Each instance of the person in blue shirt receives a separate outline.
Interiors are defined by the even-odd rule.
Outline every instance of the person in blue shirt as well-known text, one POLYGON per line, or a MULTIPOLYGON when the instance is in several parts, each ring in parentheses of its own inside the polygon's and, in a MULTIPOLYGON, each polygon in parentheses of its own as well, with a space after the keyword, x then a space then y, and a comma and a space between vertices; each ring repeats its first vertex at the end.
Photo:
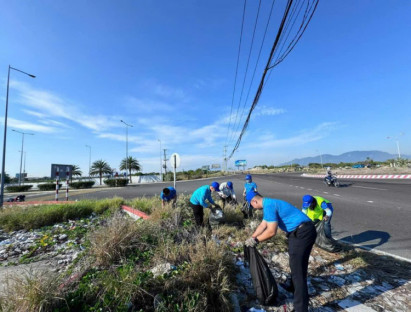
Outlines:
POLYGON ((203 219, 204 213, 203 208, 208 208, 209 205, 206 200, 213 205, 216 205, 214 201, 211 196, 211 192, 219 191, 219 182, 212 182, 211 185, 206 185, 202 186, 196 190, 195 190, 190 199, 190 206, 192 207, 196 223, 199 226, 203 226, 203 219))
POLYGON ((257 192, 257 187, 256 183, 252 182, 252 176, 249 174, 248 173, 245 177, 245 180, 243 196, 245 197, 248 192, 253 191, 257 192))
POLYGON ((162 208, 164 208, 166 204, 171 202, 173 207, 177 206, 176 205, 177 197, 176 189, 175 188, 170 186, 163 189, 160 195, 160 197, 162 201, 162 208))
POLYGON ((256 192, 251 191, 245 196, 248 203, 255 209, 263 209, 263 220, 249 239, 245 242, 246 246, 255 247, 259 242, 268 240, 276 235, 278 228, 285 232, 288 239, 288 245, 289 261, 291 272, 291 285, 285 287, 285 289, 294 292, 294 305, 295 311, 302 312, 307 312, 309 302, 307 280, 308 262, 311 251, 317 235, 315 227, 312 221, 303 213, 298 209, 289 203, 278 199, 264 198, 256 192))

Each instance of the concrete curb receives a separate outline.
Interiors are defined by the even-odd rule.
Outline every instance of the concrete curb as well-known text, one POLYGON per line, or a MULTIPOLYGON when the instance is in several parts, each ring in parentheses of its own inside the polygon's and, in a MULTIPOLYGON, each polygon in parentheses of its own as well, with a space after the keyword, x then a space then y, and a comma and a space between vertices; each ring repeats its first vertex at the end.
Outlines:
POLYGON ((122 205, 121 208, 134 219, 141 219, 141 218, 145 220, 150 218, 150 216, 141 211, 138 210, 128 206, 124 205, 122 205))
MULTIPOLYGON (((339 179, 411 179, 411 174, 405 174, 403 175, 337 175, 335 176, 339 179)), ((323 178, 327 175, 305 174, 300 175, 304 177, 315 178, 323 178)))

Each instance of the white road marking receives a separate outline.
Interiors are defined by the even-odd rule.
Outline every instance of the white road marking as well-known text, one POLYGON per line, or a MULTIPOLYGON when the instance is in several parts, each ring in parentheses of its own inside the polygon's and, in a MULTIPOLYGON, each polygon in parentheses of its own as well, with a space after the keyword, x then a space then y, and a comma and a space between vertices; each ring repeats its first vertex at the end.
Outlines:
POLYGON ((313 189, 306 189, 310 191, 313 189))
POLYGON ((333 195, 337 196, 341 196, 338 194, 333 194, 333 195))
POLYGON ((372 201, 368 201, 366 202, 373 203, 373 201, 372 201))
POLYGON ((384 189, 369 187, 357 186, 353 186, 351 187, 362 188, 368 189, 381 190, 385 191, 388 189, 384 189))
POLYGON ((324 194, 328 194, 328 192, 323 192, 324 194))
POLYGON ((304 189, 304 187, 299 187, 302 189, 304 189))

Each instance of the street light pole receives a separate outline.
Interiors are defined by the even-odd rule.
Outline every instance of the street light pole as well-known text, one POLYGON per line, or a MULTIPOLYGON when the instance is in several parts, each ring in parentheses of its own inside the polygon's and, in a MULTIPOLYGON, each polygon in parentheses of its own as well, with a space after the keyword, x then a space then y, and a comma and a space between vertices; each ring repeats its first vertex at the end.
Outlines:
POLYGON ((122 120, 120 120, 124 125, 125 123, 126 129, 126 175, 128 174, 127 169, 128 171, 128 127, 133 127, 132 125, 128 124, 122 120))
POLYGON ((7 127, 8 104, 9 90, 10 70, 12 69, 27 75, 32 78, 33 78, 37 77, 33 75, 20 70, 12 67, 9 64, 8 71, 7 87, 6 98, 5 117, 4 126, 4 130, 3 151, 2 168, 1 177, 0 198, 0 207, 4 206, 3 205, 4 199, 4 192, 5 172, 5 163, 6 149, 7 127))
POLYGON ((401 159, 400 149, 399 142, 399 136, 402 136, 404 133, 401 132, 398 137, 393 137, 387 136, 387 139, 394 139, 396 142, 398 155, 398 159, 401 159))
POLYGON ((160 181, 163 181, 162 168, 162 148, 161 141, 159 138, 158 140, 160 143, 160 181))
POLYGON ((88 149, 89 147, 89 179, 90 181, 91 173, 91 146, 89 145, 85 145, 88 149))
POLYGON ((24 136, 27 135, 35 135, 31 133, 22 132, 17 130, 12 129, 12 131, 22 134, 22 138, 21 155, 20 165, 19 180, 19 185, 21 185, 21 180, 22 168, 22 164, 24 148, 24 136))

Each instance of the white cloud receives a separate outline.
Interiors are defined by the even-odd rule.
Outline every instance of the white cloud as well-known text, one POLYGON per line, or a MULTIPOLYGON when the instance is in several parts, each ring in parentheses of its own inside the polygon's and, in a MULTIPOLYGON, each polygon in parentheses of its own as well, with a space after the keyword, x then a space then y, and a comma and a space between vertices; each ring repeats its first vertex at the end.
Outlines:
POLYGON ((44 133, 54 133, 58 132, 58 129, 54 127, 49 127, 31 123, 19 120, 12 118, 8 118, 8 127, 22 130, 29 131, 44 133))
POLYGON ((287 111, 285 109, 269 107, 263 105, 261 106, 257 106, 255 112, 251 115, 255 117, 260 116, 273 116, 283 114, 287 111))
POLYGON ((56 118, 62 118, 81 125, 97 132, 105 130, 115 126, 119 126, 117 119, 119 120, 120 118, 113 116, 108 117, 103 115, 93 115, 84 113, 73 103, 49 91, 40 91, 33 88, 27 84, 18 81, 12 80, 9 85, 18 91, 18 102, 22 105, 30 108, 30 110, 25 110, 28 114, 35 115, 40 118, 45 118, 46 116, 56 118))
POLYGON ((245 144, 242 149, 258 148, 261 149, 281 147, 301 146, 311 142, 317 141, 326 137, 333 131, 337 129, 340 125, 336 122, 325 122, 313 128, 301 130, 297 135, 285 138, 278 138, 274 135, 270 133, 265 133, 258 136, 254 135, 253 136, 254 143, 250 144, 245 144))

